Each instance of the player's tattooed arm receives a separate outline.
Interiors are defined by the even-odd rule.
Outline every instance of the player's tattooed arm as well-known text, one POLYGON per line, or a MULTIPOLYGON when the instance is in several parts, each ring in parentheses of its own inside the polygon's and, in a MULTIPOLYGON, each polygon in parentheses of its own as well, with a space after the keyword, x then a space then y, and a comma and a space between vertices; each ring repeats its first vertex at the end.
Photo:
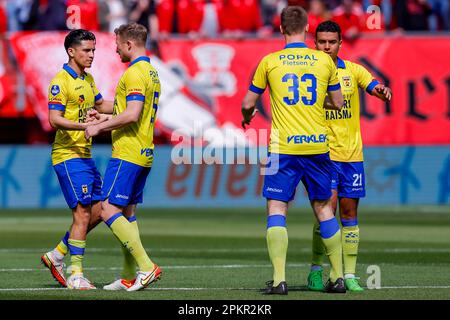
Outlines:
POLYGON ((260 96, 260 94, 255 93, 251 91, 248 91, 242 102, 242 108, 241 110, 243 118, 241 124, 244 129, 245 129, 247 124, 248 126, 255 115, 257 111, 256 107, 256 103, 260 96))
POLYGON ((392 90, 388 87, 382 84, 378 84, 372 89, 371 94, 375 96, 384 101, 390 101, 392 97, 392 90))

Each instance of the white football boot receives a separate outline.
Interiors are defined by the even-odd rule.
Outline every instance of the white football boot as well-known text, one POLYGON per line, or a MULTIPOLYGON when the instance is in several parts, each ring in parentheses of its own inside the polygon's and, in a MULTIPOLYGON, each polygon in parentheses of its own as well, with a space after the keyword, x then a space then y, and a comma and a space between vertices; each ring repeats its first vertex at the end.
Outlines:
POLYGON ((132 280, 118 279, 113 282, 103 287, 104 290, 113 291, 126 290, 131 287, 132 287, 135 282, 135 279, 132 280))
POLYGON ((63 287, 66 287, 66 279, 64 273, 65 263, 64 265, 63 259, 58 259, 54 253, 53 251, 50 251, 41 256, 41 261, 50 271, 55 280, 60 283, 63 287))
POLYGON ((126 290, 130 292, 132 291, 136 291, 144 289, 150 285, 150 284, 159 280, 162 274, 162 270, 155 263, 153 270, 148 272, 144 272, 140 271, 137 272, 137 276, 135 280, 135 282, 131 287, 126 290))
POLYGON ((96 289, 96 288, 88 279, 83 276, 83 274, 72 274, 67 280, 67 287, 68 289, 79 290, 89 290, 96 289))

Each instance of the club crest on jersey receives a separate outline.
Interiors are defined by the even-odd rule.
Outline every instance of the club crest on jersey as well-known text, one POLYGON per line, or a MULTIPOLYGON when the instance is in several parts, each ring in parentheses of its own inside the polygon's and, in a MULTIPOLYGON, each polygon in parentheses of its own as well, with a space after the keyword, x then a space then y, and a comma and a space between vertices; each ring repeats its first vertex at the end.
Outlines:
POLYGON ((82 185, 82 191, 84 194, 88 193, 88 186, 86 185, 82 185))
POLYGON ((51 94, 54 96, 58 95, 60 93, 60 89, 58 85, 53 85, 51 88, 51 94))
POLYGON ((351 77, 349 76, 345 76, 342 78, 344 87, 351 87, 351 77))
POLYGON ((85 99, 84 95, 80 95, 79 98, 78 102, 81 103, 82 103, 86 100, 85 99))

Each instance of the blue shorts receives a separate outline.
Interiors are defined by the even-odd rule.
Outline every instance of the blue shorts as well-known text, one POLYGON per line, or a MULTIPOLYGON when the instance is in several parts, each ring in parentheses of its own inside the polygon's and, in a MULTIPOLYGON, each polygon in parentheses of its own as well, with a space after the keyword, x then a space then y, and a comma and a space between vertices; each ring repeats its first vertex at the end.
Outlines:
POLYGON ((59 181, 66 202, 71 209, 77 208, 77 204, 88 205, 93 201, 100 201, 102 198, 102 181, 101 176, 95 165, 94 159, 88 158, 73 158, 65 161, 54 166, 53 166, 59 181))
POLYGON ((315 155, 299 155, 271 154, 267 166, 276 169, 278 164, 278 170, 271 175, 266 175, 264 179, 263 196, 264 198, 288 202, 294 198, 296 189, 300 179, 307 190, 310 201, 315 200, 328 200, 331 196, 331 182, 332 164, 328 153, 315 155))
POLYGON ((122 160, 115 158, 111 158, 108 164, 105 174, 103 188, 103 200, 108 199, 109 203, 119 206, 124 207, 131 204, 143 203, 143 192, 146 180, 151 168, 141 166, 122 160))
POLYGON ((365 197, 365 178, 363 162, 343 162, 333 161, 332 185, 332 189, 336 189, 338 193, 338 197, 351 198, 360 198, 365 197))

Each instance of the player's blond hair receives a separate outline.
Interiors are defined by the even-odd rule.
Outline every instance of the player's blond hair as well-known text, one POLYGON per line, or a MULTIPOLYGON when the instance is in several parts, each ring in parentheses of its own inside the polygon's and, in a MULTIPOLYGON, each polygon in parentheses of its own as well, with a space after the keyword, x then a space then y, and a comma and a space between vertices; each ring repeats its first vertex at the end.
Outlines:
POLYGON ((148 32, 146 27, 140 24, 132 22, 134 23, 124 24, 120 26, 114 30, 115 34, 120 36, 122 39, 126 40, 130 40, 134 41, 137 45, 141 46, 145 46, 147 39, 148 32))
POLYGON ((282 9, 281 16, 281 25, 284 33, 288 35, 300 34, 304 32, 307 24, 308 24, 308 16, 306 11, 300 6, 288 6, 282 9))

